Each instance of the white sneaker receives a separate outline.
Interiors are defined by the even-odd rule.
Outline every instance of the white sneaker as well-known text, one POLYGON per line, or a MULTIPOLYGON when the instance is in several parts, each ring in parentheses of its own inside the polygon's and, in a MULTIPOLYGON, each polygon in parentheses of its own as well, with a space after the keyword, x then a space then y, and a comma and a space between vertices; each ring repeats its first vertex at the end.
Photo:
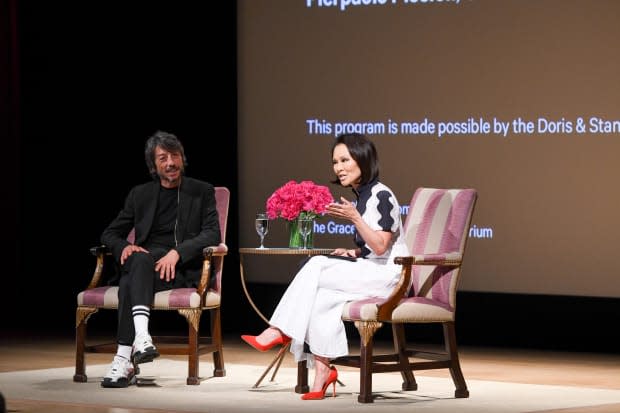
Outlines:
POLYGON ((151 362, 156 358, 160 356, 156 348, 152 342, 151 336, 147 332, 146 334, 142 334, 135 337, 133 345, 132 356, 133 362, 136 364, 151 362))
POLYGON ((122 356, 116 355, 107 373, 101 382, 101 387, 114 388, 124 388, 136 383, 136 378, 134 372, 134 367, 131 362, 122 356))

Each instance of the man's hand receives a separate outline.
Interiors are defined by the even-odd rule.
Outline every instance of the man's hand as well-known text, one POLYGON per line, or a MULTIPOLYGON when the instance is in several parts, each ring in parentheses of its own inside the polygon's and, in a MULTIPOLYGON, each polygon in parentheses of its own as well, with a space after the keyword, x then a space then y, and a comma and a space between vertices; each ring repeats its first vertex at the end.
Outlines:
POLYGON ((149 252, 145 249, 141 247, 136 245, 131 244, 126 246, 121 253, 120 262, 122 266, 129 257, 131 255, 135 252, 143 252, 147 253, 149 252))
POLYGON ((155 271, 158 271, 160 274, 160 279, 164 279, 167 283, 175 278, 175 269, 176 265, 180 258, 179 254, 175 249, 171 249, 166 255, 157 261, 155 267, 155 271))

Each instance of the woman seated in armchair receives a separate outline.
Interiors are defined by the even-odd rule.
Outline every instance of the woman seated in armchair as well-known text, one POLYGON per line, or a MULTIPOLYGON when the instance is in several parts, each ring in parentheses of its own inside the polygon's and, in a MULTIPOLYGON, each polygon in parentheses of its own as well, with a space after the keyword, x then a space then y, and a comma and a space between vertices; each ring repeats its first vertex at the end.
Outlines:
POLYGON ((277 345, 291 344, 290 349, 297 362, 307 360, 308 367, 316 369, 312 390, 301 397, 305 400, 323 399, 328 388, 332 383, 334 397, 338 371, 330 364, 330 360, 348 354, 348 345, 341 313, 346 302, 372 296, 386 298, 394 288, 400 276, 401 266, 394 264, 393 257, 409 255, 403 239, 399 203, 390 188, 380 182, 377 152, 374 144, 362 134, 345 134, 337 137, 332 148, 332 164, 336 178, 332 183, 351 188, 356 198, 355 204, 344 198, 327 206, 328 215, 351 222, 356 228, 354 239, 356 247, 352 249, 340 248, 334 250, 331 256, 316 256, 309 259, 296 275, 279 302, 269 322, 270 326, 258 335, 243 335, 242 339, 259 351, 265 351, 277 345))

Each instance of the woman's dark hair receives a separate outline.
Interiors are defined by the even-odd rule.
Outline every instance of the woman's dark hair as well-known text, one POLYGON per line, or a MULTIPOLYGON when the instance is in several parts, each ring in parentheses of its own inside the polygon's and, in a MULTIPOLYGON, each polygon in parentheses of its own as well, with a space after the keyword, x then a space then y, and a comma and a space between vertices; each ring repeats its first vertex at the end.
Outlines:
POLYGON ((187 162, 183 146, 176 136, 173 134, 162 131, 158 131, 148 139, 145 145, 145 159, 149 172, 153 178, 157 178, 157 170, 155 164, 155 148, 158 146, 169 152, 181 154, 184 168, 187 166, 187 162))
MULTIPOLYGON (((365 135, 357 133, 352 133, 348 134, 342 134, 336 137, 331 150, 332 156, 336 146, 343 143, 347 148, 351 156, 357 163, 361 171, 360 185, 364 185, 379 177, 379 172, 378 157, 375 145, 365 135)), ((339 183, 339 179, 335 179, 332 183, 339 183)))

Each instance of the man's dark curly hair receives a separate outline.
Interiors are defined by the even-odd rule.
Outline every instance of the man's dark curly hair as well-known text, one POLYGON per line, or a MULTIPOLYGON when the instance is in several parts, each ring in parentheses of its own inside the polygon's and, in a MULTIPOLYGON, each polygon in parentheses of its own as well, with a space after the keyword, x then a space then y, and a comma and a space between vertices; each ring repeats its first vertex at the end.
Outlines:
POLYGON ((156 131, 147 141, 145 145, 145 159, 149 172, 153 178, 157 178, 157 171, 155 163, 155 148, 158 146, 169 152, 180 153, 182 157, 184 169, 187 165, 187 160, 185 155, 183 146, 176 136, 173 134, 162 131, 156 131))

